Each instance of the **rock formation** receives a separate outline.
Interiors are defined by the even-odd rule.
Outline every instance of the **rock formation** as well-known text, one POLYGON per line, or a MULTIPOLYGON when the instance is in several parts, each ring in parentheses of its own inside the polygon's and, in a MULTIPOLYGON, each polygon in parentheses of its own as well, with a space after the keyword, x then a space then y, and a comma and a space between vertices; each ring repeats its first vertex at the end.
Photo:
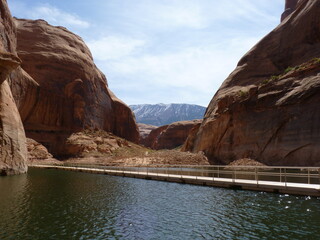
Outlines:
POLYGON ((173 149, 182 145, 186 140, 190 132, 195 126, 200 124, 202 120, 193 120, 191 121, 183 121, 177 122, 157 128, 151 131, 148 137, 145 139, 144 144, 146 146, 155 149, 173 149))
POLYGON ((15 27, 6 1, 2 0, 0 2, 0 16, 1 20, 0 25, 0 175, 7 175, 27 172, 26 157, 27 159, 26 139, 22 123, 8 83, 10 72, 19 66, 21 61, 16 55, 15 49, 16 43, 15 27))
POLYGON ((51 159, 53 158, 52 154, 49 153, 46 147, 32 139, 28 138, 27 139, 28 158, 28 161, 41 160, 46 160, 51 159))
POLYGON ((319 107, 320 93, 320 0, 300 0, 295 11, 290 15, 275 29, 250 50, 239 62, 237 67, 224 82, 209 104, 204 120, 198 131, 188 138, 195 141, 189 141, 185 150, 197 152, 202 150, 213 164, 227 164, 237 159, 248 158, 257 160, 268 165, 320 165, 320 111, 319 107))
POLYGON ((138 142, 139 135, 134 117, 129 107, 115 97, 108 87, 106 77, 95 65, 90 51, 81 38, 62 27, 55 27, 42 20, 31 20, 15 19, 17 30, 17 52, 22 61, 21 67, 11 74, 11 86, 25 129, 27 136, 45 145, 52 154, 61 155, 64 151, 64 143, 71 134, 86 129, 100 129, 110 132, 134 142, 138 142))
POLYGON ((281 17, 281 21, 282 21, 292 13, 296 8, 298 1, 299 0, 286 0, 285 3, 285 10, 281 17))
POLYGON ((154 149, 158 149, 157 147, 158 139, 162 132, 166 130, 168 127, 168 125, 163 125, 165 126, 162 126, 152 130, 147 137, 144 138, 140 143, 144 146, 154 149))
POLYGON ((130 145, 129 142, 121 138, 115 136, 109 133, 102 131, 92 131, 86 130, 86 131, 74 133, 67 139, 66 144, 66 156, 86 157, 90 156, 99 157, 111 155, 113 152, 122 147, 127 147, 130 145))

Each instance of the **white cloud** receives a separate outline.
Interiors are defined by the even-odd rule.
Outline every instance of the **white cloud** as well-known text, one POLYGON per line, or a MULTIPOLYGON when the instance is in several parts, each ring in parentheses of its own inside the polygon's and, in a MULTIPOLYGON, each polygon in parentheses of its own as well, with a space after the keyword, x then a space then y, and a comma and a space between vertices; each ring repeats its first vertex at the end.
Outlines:
POLYGON ((90 25, 87 21, 81 20, 81 18, 74 14, 68 13, 49 5, 45 5, 47 6, 40 6, 28 11, 29 12, 29 16, 33 19, 37 19, 39 18, 44 19, 54 25, 58 25, 71 26, 83 28, 88 28, 90 25))
MULTIPOLYGON (((126 19, 134 25, 146 27, 151 31, 169 31, 181 28, 199 29, 199 30, 207 28, 212 25, 217 24, 225 24, 232 21, 240 26, 240 21, 246 21, 257 22, 258 25, 260 21, 256 21, 262 18, 269 22, 275 20, 274 15, 268 13, 267 11, 273 4, 277 5, 284 0, 272 0, 272 5, 270 1, 262 0, 258 1, 248 0, 235 0, 223 1, 201 0, 155 0, 151 1, 147 0, 141 0, 131 1, 127 0, 125 5, 128 7, 121 9, 121 17, 126 19)), ((277 20, 280 18, 276 16, 277 20)))
POLYGON ((24 3, 18 1, 10 3, 10 7, 14 15, 21 18, 38 19, 43 19, 47 21, 53 25, 58 25, 67 27, 74 28, 86 29, 90 27, 90 23, 86 21, 81 19, 77 14, 69 13, 48 4, 42 5, 28 6, 24 3))
POLYGON ((196 28, 204 28, 207 24, 206 17, 203 13, 202 5, 201 5, 194 1, 185 1, 182 5, 180 1, 172 1, 168 2, 164 1, 159 1, 155 3, 154 2, 141 6, 140 10, 144 19, 154 26, 155 28, 168 29, 181 27, 196 28))
POLYGON ((90 49, 96 60, 104 60, 102 61, 120 59, 124 57, 132 54, 139 48, 145 45, 146 41, 145 40, 130 38, 132 37, 118 36, 107 36, 109 37, 104 37, 100 39, 88 42, 88 45, 90 49))
POLYGON ((118 97, 128 103, 183 102, 195 103, 206 105, 210 100, 223 81, 234 68, 239 59, 262 37, 278 24, 283 7, 283 0, 248 0, 235 0, 223 1, 201 0, 110 0, 106 1, 96 0, 78 2, 71 0, 66 4, 57 1, 55 6, 39 4, 40 0, 32 0, 33 5, 21 7, 18 3, 22 0, 9 0, 14 7, 17 17, 42 18, 52 24, 66 26, 72 31, 78 31, 87 42, 100 69, 107 75, 110 87, 118 97), (90 23, 83 19, 90 19, 90 23))
POLYGON ((235 67, 240 57, 259 39, 247 37, 249 38, 233 39, 227 40, 217 45, 213 44, 204 46, 194 46, 177 51, 158 54, 146 54, 135 56, 128 55, 118 59, 114 59, 110 61, 99 61, 98 65, 108 73, 109 81, 109 86, 117 92, 121 98, 131 103, 143 103, 143 99, 148 98, 148 102, 155 101, 155 102, 162 101, 156 99, 164 99, 175 102, 193 102, 206 105, 217 90, 222 82, 235 67), (145 93, 136 94, 134 98, 130 92, 138 90, 145 93))

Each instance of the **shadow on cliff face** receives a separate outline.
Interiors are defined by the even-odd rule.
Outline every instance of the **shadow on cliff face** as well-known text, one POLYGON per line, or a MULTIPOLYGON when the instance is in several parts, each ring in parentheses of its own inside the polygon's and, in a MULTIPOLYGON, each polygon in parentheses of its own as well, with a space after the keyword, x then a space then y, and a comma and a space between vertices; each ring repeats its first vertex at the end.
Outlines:
POLYGON ((90 51, 81 38, 62 27, 53 27, 43 20, 34 20, 14 19, 17 30, 17 52, 22 61, 22 66, 11 74, 11 88, 23 122, 27 136, 45 145, 54 156, 59 157, 64 156, 65 144, 71 134, 87 129, 98 129, 113 133, 132 142, 139 142, 139 135, 134 116, 129 107, 115 97, 108 87, 106 77, 95 65, 90 51))
POLYGON ((319 157, 320 153, 320 113, 319 109, 320 93, 320 5, 320 0, 309 0, 291 1, 287 0, 288 4, 296 4, 296 10, 284 19, 280 25, 257 44, 240 60, 237 67, 224 82, 209 104, 204 120, 198 131, 191 133, 185 151, 203 151, 212 163, 227 164, 237 159, 248 158, 257 160, 268 165, 286 165, 309 166, 320 165, 319 157))
POLYGON ((16 104, 12 96, 12 92, 9 85, 10 77, 10 73, 21 64, 21 60, 17 57, 16 50, 16 43, 15 26, 11 15, 5 0, 1 0, 0 3, 0 175, 7 175, 23 173, 27 172, 27 166, 26 162, 27 158, 26 140, 23 127, 16 104))

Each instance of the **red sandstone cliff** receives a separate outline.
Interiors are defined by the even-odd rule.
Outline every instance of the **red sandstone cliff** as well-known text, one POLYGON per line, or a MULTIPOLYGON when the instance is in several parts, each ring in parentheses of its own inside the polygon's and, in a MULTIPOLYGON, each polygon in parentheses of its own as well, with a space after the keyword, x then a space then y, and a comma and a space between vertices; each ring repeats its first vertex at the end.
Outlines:
POLYGON ((81 38, 62 27, 55 27, 42 20, 31 20, 15 19, 17 30, 17 52, 22 61, 21 68, 12 73, 11 87, 21 115, 27 136, 45 145, 51 153, 61 155, 64 151, 64 143, 70 134, 85 129, 99 129, 107 131, 131 141, 138 142, 139 135, 134 117, 129 107, 115 97, 108 87, 106 77, 95 65, 90 51, 81 38))
POLYGON ((279 26, 264 38, 241 59, 237 67, 224 82, 209 104, 204 120, 199 130, 192 135, 185 150, 197 152, 202 150, 212 163, 227 164, 237 159, 250 158, 271 165, 320 165, 320 112, 319 108, 320 92, 320 0, 299 0, 295 11, 285 18, 279 26))
POLYGON ((151 131, 147 138, 143 142, 145 146, 155 149, 173 149, 182 145, 183 145, 187 138, 191 130, 196 126, 200 124, 202 120, 192 120, 188 121, 181 121, 173 123, 169 125, 162 126, 151 131))
POLYGON ((297 5, 297 4, 299 0, 286 0, 285 3, 285 10, 281 17, 281 21, 282 21, 286 18, 296 9, 297 5))
POLYGON ((26 140, 24 131, 21 120, 8 83, 10 72, 19 66, 21 61, 16 55, 15 46, 16 48, 16 32, 11 15, 5 0, 0 0, 0 19, 1 17, 0 26, 0 175, 5 175, 23 173, 27 171, 26 159, 27 157, 26 140))

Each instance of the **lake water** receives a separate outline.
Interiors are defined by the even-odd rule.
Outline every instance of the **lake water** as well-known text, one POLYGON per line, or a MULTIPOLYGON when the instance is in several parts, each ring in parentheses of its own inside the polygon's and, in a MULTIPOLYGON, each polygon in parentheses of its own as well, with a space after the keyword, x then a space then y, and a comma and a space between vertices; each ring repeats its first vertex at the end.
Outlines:
POLYGON ((266 239, 319 239, 320 233, 320 198, 315 198, 294 196, 197 186, 110 176, 57 170, 30 169, 28 174, 0 178, 0 239, 24 240, 71 239, 149 239, 266 239))

